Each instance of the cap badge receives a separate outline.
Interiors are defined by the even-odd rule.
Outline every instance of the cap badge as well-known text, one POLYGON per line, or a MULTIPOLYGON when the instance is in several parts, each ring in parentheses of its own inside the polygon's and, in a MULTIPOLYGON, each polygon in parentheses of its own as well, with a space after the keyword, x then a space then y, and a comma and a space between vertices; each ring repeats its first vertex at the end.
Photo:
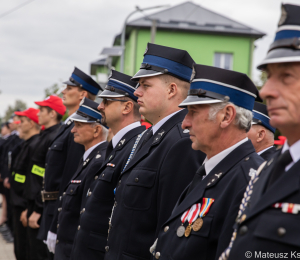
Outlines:
POLYGON ((287 13, 284 6, 282 4, 281 9, 281 15, 280 19, 278 23, 278 26, 280 26, 286 21, 287 17, 287 13))

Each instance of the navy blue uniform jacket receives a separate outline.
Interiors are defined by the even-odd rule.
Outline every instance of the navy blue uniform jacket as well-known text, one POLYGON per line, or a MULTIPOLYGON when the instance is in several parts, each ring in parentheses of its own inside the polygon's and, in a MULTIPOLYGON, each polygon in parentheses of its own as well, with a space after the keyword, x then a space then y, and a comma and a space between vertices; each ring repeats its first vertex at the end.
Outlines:
POLYGON ((61 198, 61 204, 58 209, 57 240, 54 259, 61 260, 66 260, 70 258, 72 248, 75 235, 78 228, 80 228, 79 224, 80 212, 87 196, 87 192, 94 177, 95 173, 100 169, 104 161, 107 146, 107 142, 104 142, 92 150, 86 160, 81 162, 76 172, 67 186, 61 198))
POLYGON ((121 184, 117 187, 115 206, 112 218, 112 226, 109 235, 105 258, 106 260, 119 259, 151 259, 149 249, 158 234, 159 229, 164 222, 168 219, 180 195, 184 189, 191 181, 196 171, 201 165, 204 159, 205 155, 198 151, 194 151, 191 147, 191 141, 188 133, 181 128, 181 124, 188 110, 184 109, 166 121, 138 152, 129 164, 123 173, 119 178, 121 184))
POLYGON ((118 178, 123 169, 138 135, 145 130, 144 125, 131 130, 124 135, 108 157, 104 162, 101 168, 97 171, 93 173, 94 180, 87 193, 86 204, 82 204, 81 207, 80 228, 77 232, 72 251, 71 258, 72 260, 79 259, 87 259, 91 260, 95 259, 100 260, 104 258, 104 251, 107 241, 107 234, 109 226, 109 220, 114 202, 114 190, 117 186, 118 178))
POLYGON ((281 175, 273 185, 264 192, 269 176, 274 164, 280 153, 277 153, 275 157, 267 162, 260 174, 257 182, 253 186, 253 192, 249 203, 244 212, 246 219, 237 226, 237 235, 228 259, 233 260, 250 259, 245 257, 245 252, 250 251, 253 259, 257 253, 256 258, 268 258, 266 253, 273 254, 273 258, 281 258, 294 259, 300 257, 300 210, 296 211, 296 214, 282 212, 281 208, 275 208, 271 206, 276 203, 287 203, 298 204, 298 210, 300 203, 300 160, 296 163, 286 172, 281 175))
MULTIPOLYGON (((232 234, 234 222, 237 215, 240 203, 247 185, 251 177, 249 175, 250 169, 256 170, 263 161, 263 160, 256 152, 250 140, 242 144, 235 149, 213 168, 205 178, 199 183, 194 188, 187 196, 186 193, 189 187, 183 192, 175 207, 171 216, 165 224, 160 228, 156 250, 160 255, 160 259, 171 259, 175 260, 182 259, 189 259, 210 260, 215 259, 217 248, 225 248, 229 243, 232 234), (202 198, 213 198, 214 202, 206 216, 203 217, 203 226, 198 232, 192 231, 189 237, 178 237, 176 233, 177 229, 181 224, 181 215, 195 203, 202 203, 202 198)), ((187 228, 187 222, 183 225, 187 228)))
MULTIPOLYGON (((84 153, 84 146, 81 145, 74 142, 74 137, 71 130, 75 124, 69 120, 68 123, 61 126, 57 135, 50 146, 46 157, 45 180, 44 189, 48 192, 59 191, 59 196, 61 196, 65 187, 72 177, 78 166, 78 164, 84 153)), ((57 219, 57 213, 55 216, 59 203, 58 199, 56 200, 45 201, 43 213, 39 232, 38 239, 45 240, 47 239, 47 234, 49 230, 54 233, 56 233, 57 219)))

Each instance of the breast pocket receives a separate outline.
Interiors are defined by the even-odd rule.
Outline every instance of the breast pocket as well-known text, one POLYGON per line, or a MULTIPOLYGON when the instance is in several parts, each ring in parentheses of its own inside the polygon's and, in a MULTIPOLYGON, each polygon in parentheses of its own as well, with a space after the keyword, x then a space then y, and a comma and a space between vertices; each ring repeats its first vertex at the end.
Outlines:
POLYGON ((300 247, 300 215, 296 214, 284 213, 278 210, 275 214, 273 209, 273 214, 269 213, 266 213, 262 215, 256 228, 253 234, 258 237, 263 238, 281 243, 295 246, 300 247))
POLYGON ((63 147, 64 143, 62 142, 55 142, 55 144, 54 142, 50 148, 52 150, 58 151, 62 151, 63 149, 63 147))
POLYGON ((124 201, 125 207, 137 210, 146 210, 150 208, 151 204, 152 197, 154 192, 153 187, 155 182, 156 174, 156 170, 152 169, 146 169, 136 169, 131 172, 126 182, 124 201))
POLYGON ((114 181, 112 180, 117 178, 113 178, 113 176, 115 172, 115 168, 111 167, 107 167, 101 174, 99 174, 97 181, 97 183, 92 191, 94 196, 98 199, 102 201, 109 201, 114 199, 114 188, 116 187, 116 183, 112 182, 114 181))
POLYGON ((79 193, 79 191, 81 183, 78 183, 74 184, 70 184, 65 192, 63 196, 63 203, 62 205, 63 209, 67 209, 68 210, 80 207, 80 202, 81 196, 77 193, 79 193))

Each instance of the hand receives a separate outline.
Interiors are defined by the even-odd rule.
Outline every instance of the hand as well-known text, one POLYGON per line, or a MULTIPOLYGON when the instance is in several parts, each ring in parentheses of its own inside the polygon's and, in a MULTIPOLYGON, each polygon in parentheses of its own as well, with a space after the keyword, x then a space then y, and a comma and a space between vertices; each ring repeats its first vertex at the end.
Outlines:
POLYGON ((40 220, 41 214, 38 213, 34 211, 31 215, 28 220, 28 224, 30 228, 35 229, 39 228, 41 226, 38 223, 39 218, 40 220))
POLYGON ((8 189, 10 189, 10 186, 9 179, 10 178, 6 177, 3 182, 3 186, 8 189))
POLYGON ((27 209, 25 210, 21 213, 20 220, 21 221, 23 226, 26 227, 27 227, 27 209))
POLYGON ((47 244, 48 250, 54 254, 55 254, 55 248, 56 244, 57 234, 53 233, 50 231, 48 231, 47 240, 47 244))

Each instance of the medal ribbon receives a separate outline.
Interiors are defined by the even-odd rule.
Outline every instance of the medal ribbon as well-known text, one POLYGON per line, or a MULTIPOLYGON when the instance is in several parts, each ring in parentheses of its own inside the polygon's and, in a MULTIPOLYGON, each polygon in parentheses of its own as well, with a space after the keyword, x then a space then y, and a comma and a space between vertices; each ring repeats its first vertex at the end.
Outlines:
POLYGON ((181 218, 181 221, 183 225, 185 223, 190 211, 190 209, 186 211, 185 211, 181 218))
POLYGON ((300 204, 288 203, 276 203, 272 205, 275 208, 279 208, 285 213, 298 214, 300 210, 300 204))
POLYGON ((199 203, 195 204, 191 207, 191 208, 187 218, 189 223, 190 226, 197 218, 200 211, 201 204, 199 203))
POLYGON ((214 199, 210 198, 203 198, 202 205, 199 216, 200 216, 200 218, 204 217, 208 212, 210 208, 214 201, 214 199))

